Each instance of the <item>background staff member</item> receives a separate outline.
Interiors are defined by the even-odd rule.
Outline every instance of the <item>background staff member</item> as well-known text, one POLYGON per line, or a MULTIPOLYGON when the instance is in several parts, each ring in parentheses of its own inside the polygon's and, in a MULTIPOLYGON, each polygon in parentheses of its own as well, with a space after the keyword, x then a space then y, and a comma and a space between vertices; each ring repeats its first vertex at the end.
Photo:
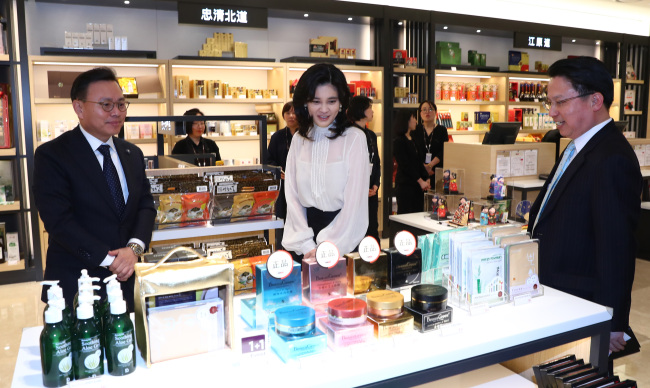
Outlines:
POLYGON ((437 107, 433 102, 424 100, 420 105, 419 110, 420 117, 422 121, 411 134, 414 143, 415 143, 419 158, 424 165, 430 177, 434 175, 436 167, 442 168, 444 159, 444 143, 449 141, 447 128, 441 125, 437 125, 437 107))
POLYGON ((628 329, 632 287, 635 269, 635 244, 634 237, 639 215, 642 180, 639 164, 632 147, 615 125, 609 114, 614 94, 612 78, 603 63, 592 57, 580 57, 556 61, 549 69, 548 99, 546 105, 562 136, 572 139, 555 166, 531 209, 528 231, 540 241, 539 277, 543 284, 594 302, 613 308, 609 351, 621 351, 626 343, 622 332, 628 329))
MULTIPOLYGON (((128 106, 112 69, 103 67, 93 69, 79 75, 73 83, 71 90, 72 105, 79 119, 79 126, 38 147, 35 156, 33 191, 40 216, 49 235, 45 274, 46 280, 59 280, 67 303, 72 304, 81 270, 85 268, 91 277, 105 278, 115 273, 122 286, 124 297, 131 311, 133 311, 134 265, 150 241, 156 212, 145 171, 144 155, 138 147, 116 137, 124 123, 128 106)), ((45 286, 41 300, 47 301, 45 286)), ((99 291, 105 298, 105 287, 99 291)))
POLYGON ((373 237, 380 243, 378 228, 378 191, 380 184, 381 170, 378 146, 377 143, 377 135, 365 126, 372 121, 373 117, 372 100, 364 96, 356 96, 351 99, 347 112, 347 116, 353 126, 354 126, 365 132, 369 158, 369 163, 372 165, 371 170, 368 194, 368 210, 369 222, 366 234, 373 237))
MULTIPOLYGON (((360 242, 365 235, 368 224, 368 179, 370 172, 365 134, 356 127, 346 127, 346 111, 351 97, 344 74, 332 64, 317 64, 306 70, 300 78, 294 92, 294 108, 300 125, 298 132, 292 142, 287 161, 286 182, 287 215, 282 246, 298 255, 302 255, 306 258, 314 257, 317 244, 327 240, 334 243, 338 248, 341 255, 351 252, 360 242)), ((296 260, 303 260, 296 255, 296 260)))
POLYGON ((416 147, 412 139, 412 134, 417 124, 416 113, 413 111, 400 111, 397 116, 393 128, 394 135, 393 146, 393 155, 398 164, 395 181, 397 204, 398 206, 397 213, 402 214, 422 212, 424 205, 424 192, 430 189, 430 179, 427 171, 421 162, 417 152, 416 147))
MULTIPOLYGON (((286 218, 286 201, 284 184, 286 166, 286 162, 292 139, 299 126, 293 106, 293 102, 289 101, 283 106, 282 113, 283 118, 288 126, 276 132, 271 136, 268 149, 268 164, 282 167, 281 178, 283 180, 275 207, 277 217, 284 219, 286 218)), ((284 229, 276 229, 276 242, 278 245, 278 249, 284 249, 281 244, 284 229)))
MULTIPOLYGON (((215 153, 216 157, 215 161, 220 161, 221 159, 219 148, 214 141, 203 137, 206 129, 205 121, 201 120, 192 122, 190 127, 188 122, 183 123, 187 133, 186 138, 177 142, 172 150, 172 154, 198 154, 215 153), (189 126, 189 131, 186 130, 189 126)), ((203 112, 196 108, 194 108, 185 112, 182 116, 204 116, 203 112)))

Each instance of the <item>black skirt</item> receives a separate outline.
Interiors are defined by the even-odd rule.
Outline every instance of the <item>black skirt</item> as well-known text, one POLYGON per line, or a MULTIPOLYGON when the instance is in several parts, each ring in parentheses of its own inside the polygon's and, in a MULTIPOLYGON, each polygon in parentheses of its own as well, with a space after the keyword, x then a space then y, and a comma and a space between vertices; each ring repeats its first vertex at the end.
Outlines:
MULTIPOLYGON (((321 231, 330 224, 339 213, 341 209, 334 211, 323 211, 313 207, 306 208, 307 223, 310 228, 312 228, 314 236, 314 242, 316 242, 316 238, 321 231)), ((294 260, 300 263, 302 262, 303 255, 298 254, 292 251, 291 254, 294 260)))

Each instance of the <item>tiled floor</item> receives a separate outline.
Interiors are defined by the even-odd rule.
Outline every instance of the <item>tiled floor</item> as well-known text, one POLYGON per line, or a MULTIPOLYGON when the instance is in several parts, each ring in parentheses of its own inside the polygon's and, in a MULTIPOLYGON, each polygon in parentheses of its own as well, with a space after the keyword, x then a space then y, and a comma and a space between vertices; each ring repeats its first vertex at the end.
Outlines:
MULTIPOLYGON (((43 321, 42 312, 44 305, 40 300, 40 293, 41 287, 37 282, 0 286, 0 388, 10 387, 23 328, 42 325, 43 321)), ((634 330, 642 346, 642 352, 619 360, 615 365, 615 373, 623 378, 635 379, 640 387, 650 387, 650 331, 650 262, 637 259, 637 267, 632 299, 631 326, 634 330)))

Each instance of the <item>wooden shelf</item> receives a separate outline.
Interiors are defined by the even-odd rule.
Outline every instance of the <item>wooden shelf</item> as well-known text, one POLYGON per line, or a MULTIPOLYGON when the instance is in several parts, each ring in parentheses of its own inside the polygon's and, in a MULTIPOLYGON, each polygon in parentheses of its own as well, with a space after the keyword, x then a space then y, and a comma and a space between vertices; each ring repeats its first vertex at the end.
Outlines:
MULTIPOLYGON (((204 136, 207 138, 216 142, 233 141, 259 141, 259 135, 246 135, 236 136, 204 136)), ((185 138, 184 136, 177 136, 177 142, 185 138)), ((270 140, 270 135, 266 138, 270 140)))
POLYGON ((155 138, 151 139, 124 139, 127 141, 134 144, 155 144, 157 143, 157 139, 155 138))
POLYGON ((21 210, 20 209, 20 201, 14 201, 13 203, 9 204, 0 204, 0 212, 17 211, 21 210))
POLYGON ((396 74, 427 74, 426 69, 422 68, 393 68, 393 73, 396 74))
POLYGON ((16 149, 14 148, 9 148, 5 149, 0 149, 0 156, 16 156, 16 149))
POLYGON ((235 98, 231 99, 202 99, 192 98, 182 99, 174 98, 173 101, 174 104, 180 104, 184 103, 193 104, 207 104, 205 103, 214 104, 254 104, 285 103, 285 100, 281 98, 275 99, 252 99, 248 98, 244 99, 235 98))
MULTIPOLYGON (((72 104, 70 98, 38 98, 34 100, 34 104, 65 104, 67 105, 72 104)), ((167 99, 163 98, 149 99, 140 99, 134 98, 136 99, 126 99, 132 104, 159 104, 168 103, 167 99)))
POLYGON ((419 103, 415 104, 407 104, 395 103, 393 104, 394 108, 415 108, 415 109, 419 108, 419 103))
POLYGON ((531 101, 524 102, 508 101, 508 105, 515 106, 536 106, 534 107, 540 106, 544 103, 542 102, 529 102, 531 101))
POLYGON ((13 265, 9 265, 7 262, 0 264, 0 272, 16 271, 23 270, 25 269, 25 265, 23 260, 20 260, 17 264, 13 265))
POLYGON ((7 54, 0 54, 0 62, 9 62, 10 58, 9 60, 9 55, 7 54))
POLYGON ((243 221, 212 225, 180 228, 171 228, 159 230, 154 230, 152 236, 152 241, 163 241, 173 239, 192 238, 223 235, 239 233, 261 231, 265 230, 282 228, 284 224, 283 220, 273 217, 268 220, 243 221))
POLYGON ((438 100, 437 103, 438 106, 451 105, 505 105, 505 102, 501 101, 456 101, 438 100))
POLYGON ((487 131, 477 130, 448 130, 448 134, 451 135, 483 135, 487 133, 487 131))
POLYGON ((629 111, 625 110, 624 113, 624 115, 642 115, 643 113, 643 111, 629 111))
POLYGON ((642 85, 644 84, 644 80, 624 80, 625 84, 630 85, 642 85))

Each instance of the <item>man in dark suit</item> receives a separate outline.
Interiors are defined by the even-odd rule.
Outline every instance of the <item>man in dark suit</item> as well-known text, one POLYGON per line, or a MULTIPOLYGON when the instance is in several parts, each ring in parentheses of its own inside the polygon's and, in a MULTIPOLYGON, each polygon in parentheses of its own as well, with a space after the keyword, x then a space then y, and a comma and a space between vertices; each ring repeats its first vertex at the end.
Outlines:
MULTIPOLYGON (((45 276, 46 280, 59 280, 67 303, 71 305, 78 287, 76 282, 83 268, 87 269, 90 276, 103 279, 114 273, 121 284, 125 299, 131 311, 133 311, 134 265, 150 241, 156 212, 145 171, 143 154, 138 147, 116 137, 124 123, 128 106, 113 70, 105 67, 93 69, 79 75, 72 85, 71 94, 72 105, 79 119, 79 126, 38 147, 35 154, 34 181, 34 193, 37 207, 49 236, 45 276)), ((46 292, 43 288, 42 300, 46 302, 46 292)), ((99 293, 105 296, 105 287, 99 293)))
POLYGON ((531 209, 528 229, 532 236, 540 240, 540 281, 545 285, 612 308, 610 351, 621 351, 626 343, 622 332, 628 328, 632 286, 635 272, 635 248, 634 233, 638 220, 642 182, 638 160, 629 143, 617 129, 609 115, 614 93, 612 78, 602 62, 589 56, 556 61, 549 69, 548 97, 546 105, 561 134, 573 140, 556 163, 540 194, 531 209))

